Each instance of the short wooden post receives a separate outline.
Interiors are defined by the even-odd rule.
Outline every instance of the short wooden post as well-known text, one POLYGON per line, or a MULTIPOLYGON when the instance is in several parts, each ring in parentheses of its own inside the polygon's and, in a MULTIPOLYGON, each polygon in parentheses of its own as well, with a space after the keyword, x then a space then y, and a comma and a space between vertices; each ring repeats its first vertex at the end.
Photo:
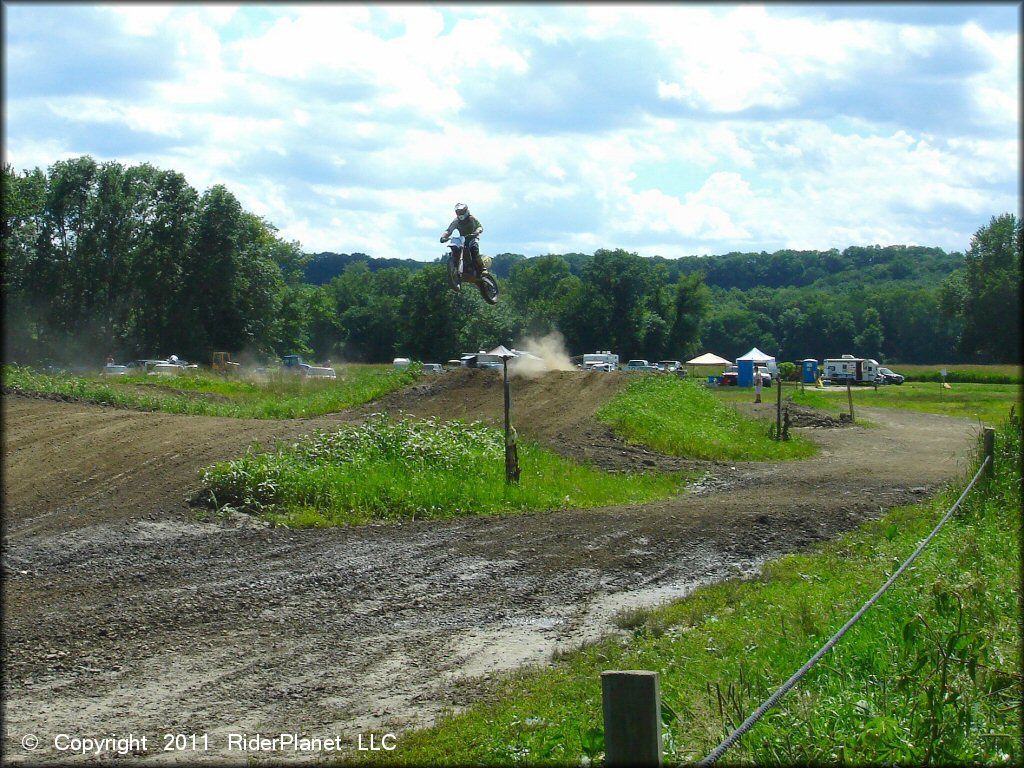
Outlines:
POLYGON ((852 422, 854 422, 854 410, 852 394, 852 390, 851 381, 847 378, 847 388, 849 408, 850 420, 852 422))
POLYGON ((985 427, 983 435, 984 455, 989 461, 985 473, 986 478, 990 479, 994 478, 994 461, 995 463, 994 449, 995 429, 992 427, 985 427))
POLYGON ((782 429, 782 377, 778 376, 776 383, 778 388, 777 393, 777 405, 776 436, 776 440, 783 440, 782 429))
POLYGON ((519 483, 520 471, 518 462, 517 441, 514 430, 511 426, 510 417, 510 411, 511 399, 507 365, 508 357, 503 357, 504 416, 505 432, 505 478, 506 484, 519 483))
POLYGON ((662 762, 662 747, 659 680, 657 672, 638 670, 606 671, 602 673, 603 712, 605 741, 605 765, 610 766, 660 766, 662 762))

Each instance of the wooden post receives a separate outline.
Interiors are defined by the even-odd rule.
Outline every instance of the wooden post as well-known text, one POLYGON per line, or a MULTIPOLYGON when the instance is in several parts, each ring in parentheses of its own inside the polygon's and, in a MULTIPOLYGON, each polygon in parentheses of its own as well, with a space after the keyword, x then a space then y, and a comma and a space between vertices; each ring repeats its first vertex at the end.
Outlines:
POLYGON ((994 478, 994 464, 995 460, 994 451, 995 428, 991 427, 985 427, 983 435, 984 457, 990 459, 985 472, 985 476, 988 480, 994 478))
POLYGON ((610 766, 662 766, 662 747, 659 678, 657 672, 638 670, 623 671, 606 671, 602 673, 603 714, 605 741, 605 765, 610 766))
POLYGON ((777 410, 776 433, 776 440, 782 441, 782 378, 779 376, 776 383, 778 388, 777 395, 777 410))
POLYGON ((850 419, 851 423, 854 422, 854 409, 852 396, 852 392, 851 381, 847 378, 847 388, 849 408, 850 419))
POLYGON ((517 441, 511 428, 510 419, 510 409, 511 397, 507 366, 508 358, 503 357, 504 393, 505 456, 505 478, 506 484, 519 483, 520 469, 518 464, 517 441))

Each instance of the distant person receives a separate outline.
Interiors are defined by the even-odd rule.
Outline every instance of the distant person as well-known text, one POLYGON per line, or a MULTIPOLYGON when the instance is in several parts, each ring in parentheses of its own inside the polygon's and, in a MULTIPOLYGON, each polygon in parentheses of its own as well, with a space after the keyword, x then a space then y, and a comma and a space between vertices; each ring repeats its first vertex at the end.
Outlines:
POLYGON ((755 392, 755 403, 761 403, 762 401, 761 394, 762 396, 762 384, 760 368, 756 366, 754 368, 755 392))
POLYGON ((112 355, 108 355, 106 359, 106 364, 109 365, 114 365, 115 361, 112 355))
POLYGON ((464 247, 472 257, 474 266, 478 275, 484 275, 487 271, 480 256, 478 239, 484 230, 478 219, 471 214, 467 206, 459 202, 455 207, 456 217, 442 234, 440 242, 444 243, 449 239, 453 231, 457 229, 466 240, 464 247))

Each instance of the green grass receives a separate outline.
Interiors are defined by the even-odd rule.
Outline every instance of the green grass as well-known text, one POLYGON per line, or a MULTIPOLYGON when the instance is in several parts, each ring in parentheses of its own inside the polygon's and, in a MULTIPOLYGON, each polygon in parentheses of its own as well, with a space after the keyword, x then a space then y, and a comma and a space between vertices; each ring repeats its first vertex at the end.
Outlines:
MULTIPOLYGON (((1005 420, 1013 407, 1017 416, 1021 415, 1024 390, 1020 385, 1006 384, 951 384, 949 389, 943 388, 940 383, 905 382, 901 385, 888 385, 877 387, 852 387, 855 417, 857 406, 899 408, 972 419, 993 426, 1005 420)), ((792 397, 793 402, 836 414, 848 411, 848 401, 845 387, 827 387, 821 390, 807 384, 802 391, 799 384, 787 383, 783 391, 784 397, 792 397)))
MULTIPOLYGON (((643 376, 630 383, 625 390, 597 412, 597 417, 631 442, 641 443, 666 454, 711 460, 778 460, 804 458, 814 453, 814 445, 807 440, 794 435, 790 440, 776 441, 769 434, 774 421, 748 419, 720 400, 701 382, 665 376, 643 376)), ((765 389, 761 397, 768 399, 773 389, 765 389)))
POLYGON ((26 366, 4 365, 3 370, 3 385, 26 391, 56 394, 125 408, 183 414, 265 419, 278 419, 310 417, 338 411, 370 401, 415 382, 420 374, 418 365, 399 372, 389 365, 354 365, 336 366, 338 378, 334 380, 302 378, 273 372, 262 378, 226 378, 202 371, 172 378, 140 375, 111 378, 42 373, 26 366))
MULTIPOLYGON (((634 611, 620 623, 632 631, 561 656, 548 667, 519 670, 490 684, 482 701, 443 719, 434 727, 400 735, 395 751, 348 755, 352 761, 412 765, 584 764, 603 760, 601 671, 613 669, 647 669, 660 673, 665 760, 667 764, 699 761, 824 644, 910 554, 957 498, 959 487, 922 506, 901 508, 809 553, 786 556, 767 565, 758 579, 728 581, 696 590, 690 597, 647 612, 634 611)), ((1020 428, 1003 427, 997 435, 997 477, 976 490, 908 571, 794 689, 722 758, 726 764, 1021 764, 1021 730, 1020 453, 1020 428)))
MULTIPOLYGON (((291 527, 349 525, 381 520, 449 518, 464 515, 501 514, 646 502, 681 492, 687 478, 675 475, 614 475, 576 464, 526 442, 519 446, 520 484, 505 484, 503 434, 475 423, 401 420, 379 415, 360 426, 346 426, 333 433, 318 432, 298 444, 244 457, 209 468, 203 472, 204 499, 212 509, 239 509, 291 527)), ((769 422, 744 419, 732 408, 718 403, 702 386, 666 377, 643 377, 633 382, 598 415, 631 439, 667 453, 704 458, 763 459, 796 458, 813 454, 813 444, 800 438, 777 442, 769 437, 769 422)))
POLYGON ((912 381, 923 381, 940 382, 942 379, 941 372, 944 368, 947 372, 946 381, 953 383, 1024 384, 1024 369, 1020 364, 987 365, 965 364, 886 364, 886 366, 903 375, 912 381))
POLYGON ((572 462, 530 444, 519 444, 520 483, 505 484, 504 433, 479 423, 441 422, 434 420, 394 420, 385 414, 377 414, 364 424, 345 426, 331 432, 317 431, 308 438, 270 452, 254 453, 210 467, 202 472, 203 498, 214 509, 234 508, 292 527, 317 527, 412 519, 443 519, 464 516, 641 503, 681 492, 686 482, 683 475, 612 475, 572 462))

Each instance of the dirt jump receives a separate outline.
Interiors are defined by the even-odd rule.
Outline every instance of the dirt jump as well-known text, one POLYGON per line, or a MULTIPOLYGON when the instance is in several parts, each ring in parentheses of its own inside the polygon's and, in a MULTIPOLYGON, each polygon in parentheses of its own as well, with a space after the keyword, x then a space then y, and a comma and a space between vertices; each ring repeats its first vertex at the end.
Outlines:
MULTIPOLYGON (((400 734, 484 696, 491 676, 526 664, 544 664, 556 652, 616 631, 612 619, 618 611, 683 595, 700 584, 752 572, 766 559, 829 539, 894 506, 921 501, 968 471, 980 426, 966 420, 899 410, 858 408, 856 416, 870 425, 840 424, 833 414, 793 409, 793 427, 821 448, 812 460, 771 464, 699 462, 670 457, 624 443, 594 419, 595 411, 629 381, 630 374, 559 372, 512 380, 512 421, 521 437, 607 470, 654 472, 693 469, 703 478, 679 496, 646 505, 319 530, 272 529, 245 515, 202 522, 188 503, 199 488, 199 469, 258 445, 265 447, 379 411, 503 424, 501 370, 457 370, 432 377, 374 403, 330 416, 287 421, 260 421, 147 413, 5 392, 3 399, 3 600, 4 750, 9 762, 67 762, 75 756, 54 744, 58 733, 100 739, 113 734, 147 735, 146 761, 245 761, 245 754, 227 751, 231 733, 339 738, 350 749, 371 735, 400 734), (167 734, 205 734, 198 750, 164 751, 167 734), (39 739, 34 751, 24 747, 27 734, 39 739)), ((286 752, 274 759, 312 759, 310 752, 286 752)), ((755 408, 773 414, 773 402, 755 408)))

